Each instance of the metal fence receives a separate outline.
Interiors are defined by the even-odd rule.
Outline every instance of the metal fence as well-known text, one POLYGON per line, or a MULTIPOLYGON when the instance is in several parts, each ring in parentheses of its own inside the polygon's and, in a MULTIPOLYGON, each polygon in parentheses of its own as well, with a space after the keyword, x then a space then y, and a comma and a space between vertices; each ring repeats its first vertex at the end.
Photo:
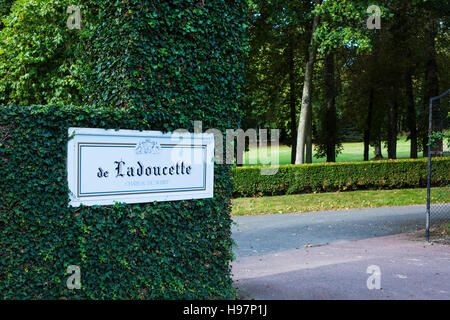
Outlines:
MULTIPOLYGON (((438 132, 434 131, 435 125, 433 122, 433 104, 439 100, 442 103, 443 98, 450 93, 450 89, 440 96, 430 99, 429 120, 429 130, 428 159, 427 194, 426 236, 427 241, 450 243, 450 172, 448 172, 449 179, 446 186, 439 186, 433 185, 432 181, 431 172, 436 170, 440 171, 439 165, 443 165, 435 160, 439 157, 446 156, 450 156, 450 140, 449 136, 450 132, 448 112, 443 112, 446 114, 442 131, 438 132)), ((444 110, 448 110, 448 106, 444 104, 444 110)), ((442 170, 446 170, 444 167, 442 170)))

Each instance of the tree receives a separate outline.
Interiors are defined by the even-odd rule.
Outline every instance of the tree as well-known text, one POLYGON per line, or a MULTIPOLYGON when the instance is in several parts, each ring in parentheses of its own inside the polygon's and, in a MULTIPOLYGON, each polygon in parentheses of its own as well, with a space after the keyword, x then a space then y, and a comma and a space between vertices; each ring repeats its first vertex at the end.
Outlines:
POLYGON ((3 27, 3 23, 2 20, 9 15, 10 11, 11 8, 15 0, 0 0, 0 31, 3 27))
MULTIPOLYGON (((449 63, 448 46, 448 38, 445 33, 447 23, 444 17, 446 10, 442 4, 437 2, 409 1, 400 2, 385 2, 385 7, 389 7, 389 13, 383 20, 382 28, 373 33, 371 41, 372 50, 357 54, 346 68, 346 76, 349 81, 345 84, 343 94, 347 102, 345 106, 345 113, 350 115, 354 125, 364 132, 364 159, 369 160, 369 146, 373 145, 378 152, 377 157, 381 157, 381 145, 384 140, 388 149, 388 158, 396 158, 396 144, 398 132, 406 132, 411 142, 410 157, 417 157, 421 146, 417 141, 422 138, 422 145, 426 145, 428 139, 426 134, 428 119, 429 84, 445 81, 448 85, 448 71, 444 66, 449 63), (428 28, 423 28, 431 23, 428 12, 430 5, 439 7, 437 18, 439 28, 434 33, 434 50, 428 28)), ((446 110, 440 110, 441 119, 446 110)))
POLYGON ((327 54, 325 63, 326 65, 325 77, 326 89, 326 115, 325 120, 326 126, 326 130, 323 130, 327 133, 326 144, 326 154, 327 162, 336 162, 336 145, 338 145, 337 122, 336 105, 335 70, 335 55, 333 51, 332 51, 327 54))
POLYGON ((0 103, 22 105, 47 104, 61 103, 68 104, 79 104, 81 100, 76 51, 79 44, 79 36, 77 30, 69 30, 66 25, 67 18, 66 9, 74 1, 64 0, 48 0, 44 1, 18 0, 12 5, 9 15, 4 18, 4 27, 0 32, 0 103))
MULTIPOLYGON (((312 7, 309 1, 299 1, 287 0, 281 1, 253 0, 250 7, 250 20, 248 32, 250 48, 248 57, 246 62, 245 87, 246 92, 243 111, 244 115, 243 128, 274 127, 282 129, 282 141, 296 149, 297 122, 299 94, 298 89, 302 82, 301 77, 303 72, 302 67, 308 47, 306 39, 310 38, 309 31, 305 26, 309 24, 311 20, 309 13, 312 7)), ((295 152, 293 152, 291 162, 295 162, 295 152)))
MULTIPOLYGON (((448 67, 447 67, 450 62, 448 49, 450 44, 449 41, 448 30, 450 19, 450 4, 446 1, 431 0, 427 1, 415 1, 414 4, 420 12, 418 22, 421 26, 421 32, 419 35, 421 38, 422 48, 421 52, 422 56, 421 70, 423 73, 421 77, 421 86, 420 90, 422 106, 419 115, 420 122, 418 135, 421 142, 424 157, 427 157, 429 102, 430 98, 437 96, 441 93, 440 89, 444 90, 450 86, 449 80, 448 67)), ((433 131, 442 131, 443 120, 447 113, 445 109, 441 105, 437 100, 433 105, 433 131)), ((434 151, 442 151, 442 144, 438 144, 434 151)))
MULTIPOLYGON (((368 1, 352 1, 348 0, 344 1, 329 0, 327 1, 317 1, 317 5, 314 11, 316 24, 313 24, 313 34, 310 45, 310 56, 306 69, 301 111, 298 130, 297 149, 296 163, 300 164, 305 162, 304 155, 305 146, 308 130, 311 126, 311 99, 313 72, 314 61, 318 50, 320 54, 327 55, 331 51, 341 48, 352 48, 358 52, 362 52, 368 49, 370 44, 370 39, 367 28, 365 25, 365 15, 368 5, 368 1)), ((307 157, 307 162, 309 162, 311 157, 307 157)), ((331 111, 330 115, 336 114, 331 111)))
MULTIPOLYGON (((308 61, 305 68, 305 78, 303 88, 302 100, 300 117, 298 127, 295 165, 298 164, 304 163, 304 158, 305 146, 308 134, 311 135, 311 130, 312 126, 311 121, 311 99, 312 83, 314 64, 316 59, 317 49, 317 43, 315 40, 320 19, 320 15, 316 14, 313 21, 309 51, 308 61)), ((320 5, 323 1, 318 0, 316 5, 320 5)))

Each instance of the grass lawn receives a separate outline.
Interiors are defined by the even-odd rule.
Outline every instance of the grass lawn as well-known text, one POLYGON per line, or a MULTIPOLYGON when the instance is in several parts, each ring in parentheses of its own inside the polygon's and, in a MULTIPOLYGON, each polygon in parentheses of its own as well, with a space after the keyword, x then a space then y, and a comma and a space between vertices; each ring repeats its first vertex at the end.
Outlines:
MULTIPOLYGON (((358 142, 354 143, 343 143, 343 152, 337 156, 337 162, 348 162, 363 161, 363 154, 364 146, 363 142, 358 142)), ((410 141, 406 141, 406 138, 399 138, 397 145, 397 159, 409 158, 410 152, 410 141)), ((291 148, 287 146, 279 146, 279 164, 290 164, 291 152, 291 148)), ((245 165, 253 165, 260 164, 257 155, 256 149, 252 149, 245 153, 244 158, 245 165)), ((316 159, 318 158, 313 157, 313 163, 325 162, 326 158, 316 159)), ((369 154, 370 158, 374 157, 374 148, 370 147, 370 152, 369 154)), ((382 153, 384 157, 387 157, 387 149, 383 147, 382 153)), ((422 158, 422 151, 417 155, 422 158)), ((270 147, 269 149, 269 157, 270 155, 270 147)))
MULTIPOLYGON (((426 188, 422 189, 407 189, 385 190, 372 190, 345 192, 306 194, 289 195, 252 198, 242 198, 232 199, 232 215, 236 216, 243 215, 252 215, 282 213, 304 212, 358 208, 411 205, 418 204, 426 204, 426 188)), ((432 199, 433 201, 433 194, 438 194, 449 190, 446 188, 433 188, 432 199)))

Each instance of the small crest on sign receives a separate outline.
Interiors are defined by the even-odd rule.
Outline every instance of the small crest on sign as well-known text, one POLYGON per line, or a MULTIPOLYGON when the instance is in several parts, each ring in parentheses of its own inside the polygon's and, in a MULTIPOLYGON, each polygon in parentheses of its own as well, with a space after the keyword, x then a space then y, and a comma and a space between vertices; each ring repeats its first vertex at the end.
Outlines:
POLYGON ((143 140, 138 143, 135 150, 137 155, 138 154, 156 154, 160 153, 161 149, 161 147, 158 141, 153 141, 149 139, 145 139, 147 140, 143 140))

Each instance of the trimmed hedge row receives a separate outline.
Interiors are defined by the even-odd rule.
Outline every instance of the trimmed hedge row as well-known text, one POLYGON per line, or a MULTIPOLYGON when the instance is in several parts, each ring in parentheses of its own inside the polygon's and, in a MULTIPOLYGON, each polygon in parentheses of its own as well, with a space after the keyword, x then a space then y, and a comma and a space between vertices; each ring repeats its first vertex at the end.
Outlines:
MULTIPOLYGON (((393 160, 347 163, 331 163, 296 165, 281 165, 277 174, 270 176, 260 175, 260 166, 238 167, 233 169, 234 191, 234 197, 246 197, 268 195, 274 195, 293 194, 313 192, 327 192, 366 189, 385 189, 426 187, 427 159, 406 159, 404 160, 393 160)), ((433 159, 432 172, 432 186, 441 186, 448 185, 450 181, 450 157, 433 159)))

